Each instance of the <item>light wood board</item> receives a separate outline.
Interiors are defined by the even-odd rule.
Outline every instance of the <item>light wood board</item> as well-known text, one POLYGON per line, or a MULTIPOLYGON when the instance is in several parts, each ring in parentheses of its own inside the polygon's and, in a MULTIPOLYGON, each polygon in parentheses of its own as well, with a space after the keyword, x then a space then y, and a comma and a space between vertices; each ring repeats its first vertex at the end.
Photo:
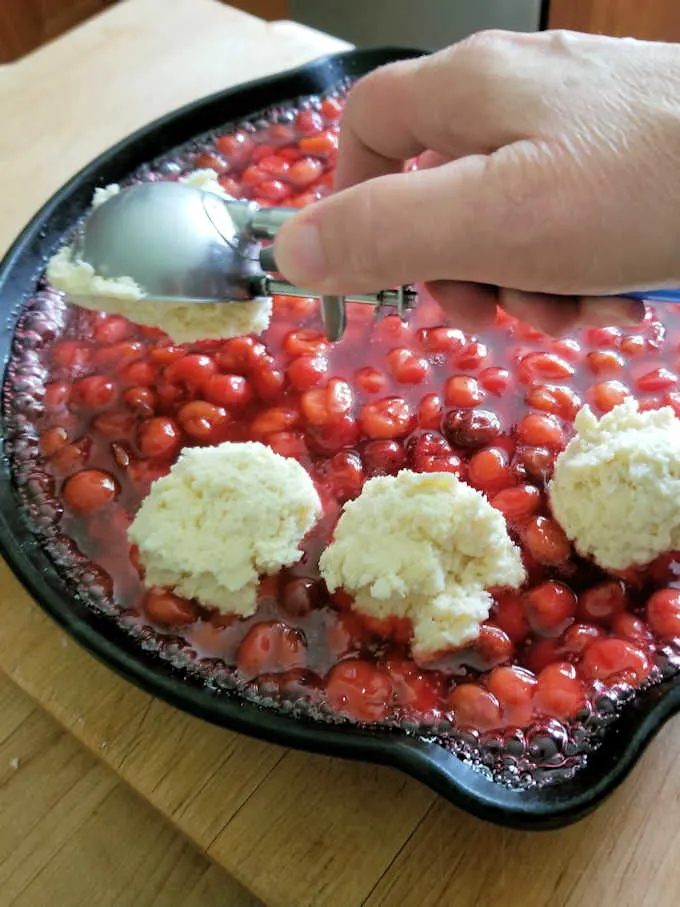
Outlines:
POLYGON ((64 907, 84 907, 93 903, 100 907, 226 907, 261 907, 261 903, 198 852, 158 814, 117 778, 116 774, 88 752, 5 676, 0 674, 0 903, 5 907, 32 907, 49 903, 64 907))
MULTIPOLYGON (((473 907, 499 902, 506 907, 623 907, 676 907, 680 882, 680 772, 676 769, 680 725, 668 725, 625 786, 591 818, 570 829, 542 834, 519 833, 488 826, 462 814, 420 784, 392 770, 285 750, 209 726, 174 710, 125 683, 70 642, 34 604, 5 567, 0 567, 0 669, 215 861, 271 907, 354 907, 361 904, 389 907, 473 907)), ((207 0, 130 0, 19 64, 25 69, 0 68, 0 108, 22 135, 35 137, 34 145, 21 149, 0 130, 0 195, 3 199, 0 244, 5 243, 27 217, 64 178, 121 135, 170 108, 226 84, 283 68, 342 45, 291 23, 268 25, 207 0), (68 97, 69 113, 54 109, 58 97, 68 97)))

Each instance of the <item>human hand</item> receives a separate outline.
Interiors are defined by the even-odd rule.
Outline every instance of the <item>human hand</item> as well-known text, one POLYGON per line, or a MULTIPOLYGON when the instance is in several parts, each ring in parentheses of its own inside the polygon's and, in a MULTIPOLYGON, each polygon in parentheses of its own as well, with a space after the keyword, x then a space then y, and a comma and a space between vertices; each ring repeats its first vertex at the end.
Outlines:
POLYGON ((317 293, 369 292, 404 283, 422 282, 462 328, 477 329, 493 319, 497 301, 510 313, 557 334, 577 324, 624 324, 640 320, 642 303, 599 296, 680 284, 680 47, 672 45, 558 32, 530 34, 484 32, 434 55, 383 67, 356 83, 348 98, 342 122, 336 177, 337 194, 307 208, 281 228, 274 248, 278 264, 286 278, 317 293), (419 171, 404 172, 404 161, 420 154, 419 171))

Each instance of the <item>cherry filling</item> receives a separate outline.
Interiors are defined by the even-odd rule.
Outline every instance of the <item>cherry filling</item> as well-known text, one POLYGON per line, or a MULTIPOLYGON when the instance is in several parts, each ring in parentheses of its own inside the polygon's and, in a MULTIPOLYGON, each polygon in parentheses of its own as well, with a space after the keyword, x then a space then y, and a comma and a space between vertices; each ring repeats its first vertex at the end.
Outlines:
MULTIPOLYGON (((534 783, 573 772, 603 726, 635 689, 673 673, 680 639, 680 557, 671 552, 646 568, 611 577, 578 557, 550 512, 545 494, 557 454, 573 434, 573 417, 585 401, 600 415, 633 393, 647 409, 670 404, 680 416, 677 349, 680 344, 680 307, 650 310, 639 327, 587 329, 570 339, 554 340, 500 312, 495 327, 475 338, 447 325, 436 303, 424 297, 406 322, 391 314, 376 322, 369 307, 351 305, 346 337, 337 345, 326 342, 317 300, 276 297, 272 324, 266 334, 176 346, 161 331, 137 326, 123 318, 68 307, 58 294, 43 286, 29 303, 18 327, 5 388, 8 442, 16 485, 48 552, 87 599, 113 615, 146 645, 219 686, 233 687, 267 705, 328 720, 387 723, 433 736, 460 753, 474 752, 499 778, 512 783, 534 783), (453 472, 482 492, 507 519, 511 534, 521 547, 529 578, 523 590, 495 590, 493 611, 473 646, 418 665, 410 653, 410 622, 361 617, 343 592, 329 596, 316 567, 342 508, 373 475, 392 475, 401 469, 453 472), (164 588, 146 589, 138 556, 127 540, 127 528, 152 481, 167 473, 184 446, 217 444, 255 439, 302 463, 318 486, 325 515, 305 540, 300 563, 260 582, 258 612, 246 620, 211 611, 164 588)), ((228 193, 264 204, 306 205, 330 192, 342 101, 341 93, 265 116, 187 148, 137 174, 136 179, 174 179, 199 167, 213 167, 228 193)))

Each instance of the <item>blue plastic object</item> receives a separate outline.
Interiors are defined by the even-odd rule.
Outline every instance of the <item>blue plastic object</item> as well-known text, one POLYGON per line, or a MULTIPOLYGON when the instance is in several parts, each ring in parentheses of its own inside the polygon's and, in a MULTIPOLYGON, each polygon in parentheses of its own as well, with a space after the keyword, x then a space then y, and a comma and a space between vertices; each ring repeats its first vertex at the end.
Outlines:
POLYGON ((672 303, 676 303, 680 304, 680 288, 676 289, 662 290, 657 290, 645 292, 632 292, 621 294, 626 297, 646 301, 672 303))

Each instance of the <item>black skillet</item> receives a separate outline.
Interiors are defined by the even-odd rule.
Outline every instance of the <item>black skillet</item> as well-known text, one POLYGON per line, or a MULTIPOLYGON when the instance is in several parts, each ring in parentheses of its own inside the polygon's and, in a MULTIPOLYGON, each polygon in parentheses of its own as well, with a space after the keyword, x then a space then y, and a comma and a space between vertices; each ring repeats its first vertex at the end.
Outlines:
MULTIPOLYGON (((268 711, 231 694, 216 693, 140 646, 110 618, 95 611, 71 593, 26 523, 6 458, 0 460, 0 550, 11 568, 44 610, 87 650, 130 681, 173 705, 210 722, 285 746, 395 766, 439 792, 456 805, 481 818, 507 826, 539 830, 565 825, 584 817, 622 782, 655 734, 680 706, 680 677, 641 693, 607 732, 602 744, 572 779, 540 789, 510 790, 492 781, 437 744, 395 732, 373 731, 345 725, 332 726, 268 711)), ((301 96, 322 93, 345 77, 358 77, 387 62, 414 56, 418 52, 402 49, 384 48, 353 51, 326 57, 292 71, 220 92, 165 116, 128 137, 88 165, 51 198, 25 228, 0 265, 0 304, 5 317, 0 328, 0 358, 6 367, 17 317, 34 291, 47 257, 57 249, 63 236, 88 207, 95 187, 122 180, 138 167, 209 130, 301 96)))

